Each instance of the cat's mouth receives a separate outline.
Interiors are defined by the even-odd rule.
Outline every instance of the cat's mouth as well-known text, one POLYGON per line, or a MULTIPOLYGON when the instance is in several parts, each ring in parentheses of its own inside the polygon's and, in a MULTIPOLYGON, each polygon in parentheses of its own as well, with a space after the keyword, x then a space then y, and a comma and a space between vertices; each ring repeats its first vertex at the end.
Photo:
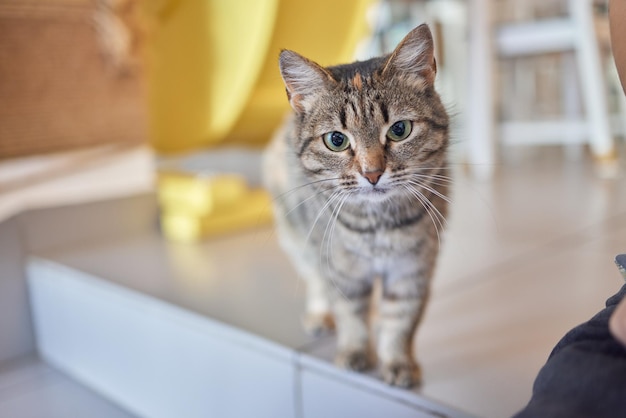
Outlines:
POLYGON ((377 195, 381 195, 385 194, 389 192, 388 188, 383 188, 374 186, 368 190, 366 190, 366 193, 377 195))
POLYGON ((390 197, 392 190, 389 186, 382 186, 376 185, 374 186, 364 187, 360 188, 358 195, 363 199, 369 202, 381 201, 386 200, 390 197))
POLYGON ((357 197, 364 202, 374 202, 388 200, 395 188, 391 184, 384 173, 383 176, 374 184, 372 184, 361 177, 357 179, 357 197))

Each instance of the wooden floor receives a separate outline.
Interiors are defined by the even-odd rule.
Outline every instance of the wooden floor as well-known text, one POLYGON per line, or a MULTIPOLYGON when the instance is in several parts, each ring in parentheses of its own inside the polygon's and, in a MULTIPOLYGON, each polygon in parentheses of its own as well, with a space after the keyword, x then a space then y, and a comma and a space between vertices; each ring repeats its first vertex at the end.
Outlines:
MULTIPOLYGON (((452 209, 442 246, 443 250, 434 282, 431 300, 418 335, 417 354, 424 372, 423 394, 482 417, 505 417, 522 408, 529 398, 534 378, 556 342, 572 327, 586 320, 603 307, 605 300, 619 289, 623 282, 613 262, 615 254, 626 252, 626 163, 621 160, 617 176, 608 179, 598 175, 592 161, 588 157, 568 158, 561 148, 528 148, 513 152, 498 165, 496 176, 490 181, 476 181, 464 175, 462 167, 456 167, 452 209)), ((0 369, 0 417, 37 417, 78 416, 127 417, 124 413, 36 360, 32 360, 13 372, 0 369), (78 408, 89 405, 89 414, 60 414, 67 405, 78 408), (22 384, 32 378, 37 383, 22 384)), ((134 166, 124 159, 124 170, 105 169, 108 177, 113 173, 121 179, 128 178, 134 166)), ((0 211, 11 204, 6 201, 11 192, 0 193, 0 211)), ((53 186, 63 188, 62 178, 56 178, 53 186)), ((323 357, 330 354, 321 349, 316 355, 323 357)))
POLYGON ((571 328, 588 319, 603 307, 606 299, 618 291, 624 283, 614 263, 615 254, 626 252, 626 168, 622 160, 617 178, 601 179, 587 158, 569 160, 561 148, 538 148, 527 150, 523 149, 497 167, 496 177, 491 182, 477 183, 459 176, 455 183, 452 212, 431 300, 418 337, 418 354, 425 372, 424 394, 442 399, 479 416, 490 417, 509 416, 524 405, 530 396, 534 378, 555 344, 571 328))

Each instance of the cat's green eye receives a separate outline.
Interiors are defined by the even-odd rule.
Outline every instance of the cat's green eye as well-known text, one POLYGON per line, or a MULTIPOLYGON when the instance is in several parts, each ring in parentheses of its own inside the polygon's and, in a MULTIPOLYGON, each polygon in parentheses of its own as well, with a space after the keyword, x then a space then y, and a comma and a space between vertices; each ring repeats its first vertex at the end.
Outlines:
POLYGON ((387 132, 386 136, 389 140, 396 141, 400 141, 406 139, 410 134, 412 130, 412 125, 411 121, 406 120, 402 120, 394 123, 387 132))
POLYGON ((337 131, 327 133, 322 136, 324 143, 331 151, 338 152, 346 150, 349 146, 349 142, 348 137, 344 134, 337 131))

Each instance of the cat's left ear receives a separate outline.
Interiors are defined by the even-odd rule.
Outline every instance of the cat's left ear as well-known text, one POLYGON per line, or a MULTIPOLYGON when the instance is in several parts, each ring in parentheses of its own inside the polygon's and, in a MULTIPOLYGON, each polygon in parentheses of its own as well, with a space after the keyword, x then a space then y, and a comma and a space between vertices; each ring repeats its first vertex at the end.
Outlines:
POLYGON ((398 45, 389 57, 383 70, 383 74, 391 72, 396 72, 403 76, 415 76, 425 81, 430 85, 434 84, 437 68, 434 53, 434 43, 432 35, 428 25, 423 24, 411 30, 398 45))
POLYGON ((321 91, 330 87, 335 81, 332 76, 327 70, 316 63, 290 50, 283 50, 280 55, 279 63, 281 73, 287 92, 288 98, 293 109, 297 112, 303 112, 311 102, 313 97, 321 91))

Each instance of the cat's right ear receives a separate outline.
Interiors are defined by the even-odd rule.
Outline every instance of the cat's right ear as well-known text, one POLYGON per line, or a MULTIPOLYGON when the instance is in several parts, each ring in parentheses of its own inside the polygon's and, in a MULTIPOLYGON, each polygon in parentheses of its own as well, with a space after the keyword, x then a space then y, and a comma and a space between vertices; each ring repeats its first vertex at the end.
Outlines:
POLYGON ((325 69, 316 63, 290 50, 283 50, 280 55, 279 62, 281 75, 285 85, 289 101, 293 109, 299 113, 304 112, 310 104, 314 95, 323 89, 327 89, 335 81, 330 73, 325 69))

